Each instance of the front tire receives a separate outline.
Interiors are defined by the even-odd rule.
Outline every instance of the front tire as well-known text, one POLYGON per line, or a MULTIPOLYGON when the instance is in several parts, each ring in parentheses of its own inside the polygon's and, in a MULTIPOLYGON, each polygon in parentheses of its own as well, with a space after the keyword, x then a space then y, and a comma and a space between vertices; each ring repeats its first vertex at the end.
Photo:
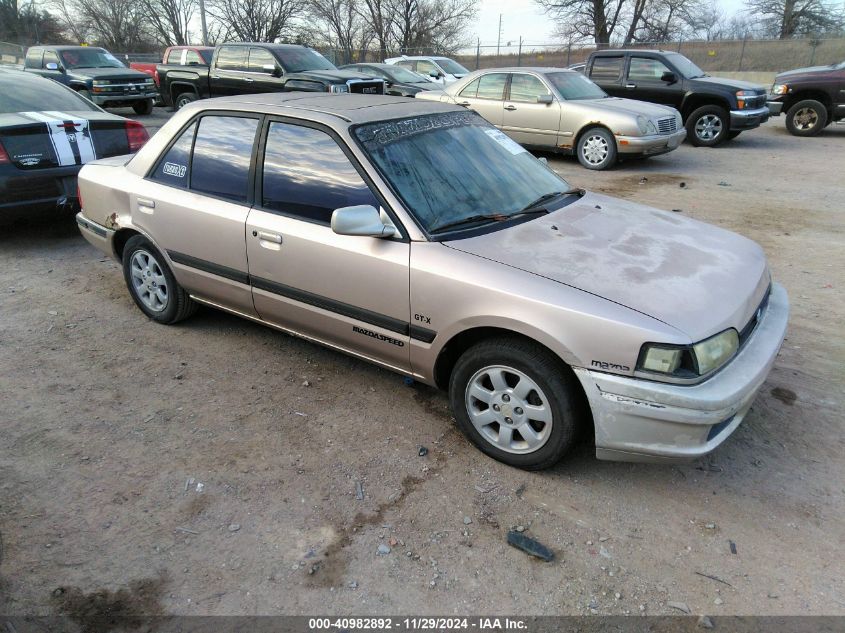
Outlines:
POLYGON ((724 108, 713 105, 707 105, 699 108, 692 112, 686 121, 687 136, 693 146, 713 147, 723 142, 728 136, 730 125, 730 121, 728 113, 724 108))
POLYGON ((149 240, 137 234, 128 240, 123 250, 123 265, 124 277, 131 296, 141 311, 151 319, 163 324, 173 324, 190 316, 197 310, 197 305, 177 282, 165 259, 149 240))
POLYGON ((803 100, 790 107, 786 116, 786 126, 788 130, 792 135, 805 137, 818 135, 827 124, 828 116, 826 107, 821 102, 814 100, 803 100))
POLYGON ((517 338, 498 338, 481 342, 468 349, 458 360, 451 375, 449 389, 450 404, 460 429, 482 452, 508 465, 528 470, 538 470, 552 467, 571 449, 577 436, 578 421, 575 412, 576 395, 575 378, 564 364, 539 344, 517 338))
POLYGON ((154 99, 145 99, 147 100, 140 101, 133 104, 133 109, 137 115, 150 115, 153 111, 154 103, 154 99))
POLYGON ((617 161, 617 148, 615 138, 606 128, 595 127, 587 130, 580 136, 576 149, 577 157, 582 166, 588 169, 601 170, 611 167, 617 161))

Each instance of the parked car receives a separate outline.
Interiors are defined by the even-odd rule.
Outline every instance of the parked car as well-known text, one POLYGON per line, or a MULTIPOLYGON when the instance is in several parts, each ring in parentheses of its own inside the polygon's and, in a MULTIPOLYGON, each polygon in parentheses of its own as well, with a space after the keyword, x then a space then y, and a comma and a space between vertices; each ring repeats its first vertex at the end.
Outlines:
POLYGON ((768 105, 771 115, 778 116, 786 110, 786 126, 790 133, 797 136, 814 136, 831 123, 845 119, 845 61, 833 65, 797 69, 779 74, 774 81, 769 98, 768 105))
POLYGON ((166 49, 161 61, 157 63, 141 62, 134 62, 130 63, 130 68, 143 72, 153 78, 157 88, 160 84, 160 79, 157 72, 157 67, 161 65, 202 66, 209 66, 213 55, 214 47, 198 46, 171 46, 166 49))
POLYGON ((384 60, 386 64, 397 65, 411 71, 428 78, 433 82, 443 85, 448 85, 466 76, 470 71, 455 61, 447 57, 435 56, 404 56, 384 60))
POLYGON ((598 458, 636 460, 696 457, 714 450, 741 424, 777 355, 787 326, 788 302, 784 288, 773 282, 760 246, 731 232, 678 215, 576 189, 477 114, 453 105, 387 96, 264 94, 196 103, 177 113, 131 161, 100 161, 83 168, 79 181, 85 208, 77 217, 86 240, 122 262, 128 290, 142 313, 163 325, 185 319, 200 304, 222 309, 367 360, 430 385, 447 388, 457 424, 482 451, 515 467, 549 468, 570 450, 579 431, 594 431, 598 458))
POLYGON ((151 113, 157 93, 153 79, 141 72, 127 68, 107 50, 96 47, 70 46, 35 46, 28 49, 25 58, 25 71, 55 80, 69 87, 99 106, 106 107, 132 107, 137 114, 146 115, 151 113))
POLYGON ((432 82, 418 74, 396 65, 373 63, 358 63, 341 66, 341 70, 353 71, 374 77, 379 77, 385 81, 385 94, 396 96, 413 97, 421 91, 437 88, 432 82))
POLYGON ((0 69, 0 219, 24 215, 34 211, 77 208, 77 175, 82 165, 98 158, 121 156, 137 151, 148 139, 147 131, 140 123, 106 112, 72 90, 56 82, 22 71, 0 69))
POLYGON ((612 98, 582 74, 568 69, 519 67, 476 71, 442 90, 418 94, 417 98, 457 104, 474 110, 514 140, 527 147, 575 154, 584 167, 597 170, 609 168, 621 157, 641 157, 657 155, 674 150, 680 145, 686 134, 679 114, 675 109, 628 99, 612 98))
POLYGON ((687 130, 687 137, 694 146, 715 146, 738 135, 743 131, 757 128, 769 118, 769 111, 766 105, 766 91, 763 87, 743 81, 709 76, 691 61, 679 53, 653 50, 602 50, 591 53, 587 61, 586 75, 611 95, 636 99, 672 106, 681 111, 687 130))
POLYGON ((317 51, 303 46, 286 44, 244 43, 227 43, 216 48, 209 68, 187 65, 162 65, 157 68, 161 82, 160 89, 164 102, 178 109, 198 99, 210 97, 272 92, 306 91, 312 92, 384 94, 384 80, 346 70, 339 70, 317 51))

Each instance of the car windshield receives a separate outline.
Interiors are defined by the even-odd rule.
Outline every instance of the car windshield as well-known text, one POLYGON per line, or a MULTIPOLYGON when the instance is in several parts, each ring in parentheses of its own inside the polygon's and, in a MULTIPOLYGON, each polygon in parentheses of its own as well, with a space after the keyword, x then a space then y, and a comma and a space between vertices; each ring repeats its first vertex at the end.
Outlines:
POLYGON ((604 98, 608 96, 602 89, 583 74, 576 72, 557 72, 544 75, 564 100, 574 100, 595 99, 604 98))
POLYGON ((446 72, 453 75, 464 75, 469 73, 470 71, 455 61, 448 58, 435 58, 436 63, 446 72))
POLYGON ((102 49, 90 48, 81 49, 67 50, 61 52, 60 55, 65 68, 71 69, 78 68, 121 68, 126 67, 121 62, 110 53, 102 49))
POLYGON ((414 72, 399 66, 394 65, 384 70, 391 77, 393 81, 407 83, 430 83, 429 81, 420 75, 414 72))
POLYGON ((14 76, 10 79, 5 76, 0 79, 0 114, 37 111, 95 111, 100 110, 90 102, 72 91, 49 79, 40 80, 32 79, 24 82, 14 76))
POLYGON ((528 211, 528 207, 546 195, 570 190, 566 182, 523 148, 473 112, 448 112, 431 115, 365 124, 355 128, 354 134, 363 149, 426 231, 432 234, 443 232, 449 227, 466 229, 494 223, 528 211))
POLYGON ((692 78, 703 77, 707 74, 694 63, 684 56, 678 53, 665 53, 667 58, 678 70, 686 78, 692 78))
POLYGON ((334 70, 337 68, 318 52, 314 50, 305 48, 293 48, 289 49, 280 49, 276 51, 283 67, 286 72, 296 72, 318 70, 334 70))

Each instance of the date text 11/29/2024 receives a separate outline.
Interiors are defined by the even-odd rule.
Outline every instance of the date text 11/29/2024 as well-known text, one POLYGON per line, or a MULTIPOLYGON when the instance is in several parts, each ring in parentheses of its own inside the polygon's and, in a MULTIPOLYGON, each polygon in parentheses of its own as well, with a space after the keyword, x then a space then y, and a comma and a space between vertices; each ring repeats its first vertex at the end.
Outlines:
POLYGON ((477 617, 473 618, 459 617, 409 617, 401 618, 379 617, 341 617, 339 618, 309 618, 308 623, 308 630, 327 630, 350 631, 361 630, 372 631, 403 630, 407 631, 424 630, 440 631, 445 630, 469 630, 492 631, 511 630, 528 631, 527 622, 519 618, 497 617, 477 617))

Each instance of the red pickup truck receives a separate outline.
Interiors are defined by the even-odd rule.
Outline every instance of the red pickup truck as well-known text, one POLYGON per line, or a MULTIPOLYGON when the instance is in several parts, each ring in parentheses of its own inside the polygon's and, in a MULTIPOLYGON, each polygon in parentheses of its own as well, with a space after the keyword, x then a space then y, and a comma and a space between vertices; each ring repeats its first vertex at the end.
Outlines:
MULTIPOLYGON (((214 47, 196 46, 173 46, 165 50, 161 64, 186 65, 209 66, 213 55, 214 47)), ((129 68, 143 72, 153 77, 157 88, 159 85, 159 78, 156 68, 159 64, 154 62, 131 62, 129 68)))

